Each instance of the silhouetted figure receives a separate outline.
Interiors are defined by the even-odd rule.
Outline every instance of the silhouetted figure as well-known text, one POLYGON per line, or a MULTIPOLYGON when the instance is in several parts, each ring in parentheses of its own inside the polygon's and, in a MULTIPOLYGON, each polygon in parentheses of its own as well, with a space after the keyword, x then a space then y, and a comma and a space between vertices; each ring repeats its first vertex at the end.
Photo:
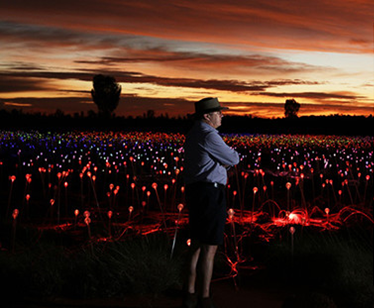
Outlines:
POLYGON ((300 104, 295 101, 297 100, 291 99, 287 99, 284 106, 285 110, 285 117, 288 118, 297 118, 298 116, 297 114, 300 108, 300 104))
POLYGON ((221 125, 222 117, 222 111, 229 108, 221 106, 217 98, 205 98, 195 103, 195 121, 194 125, 187 135, 184 146, 185 151, 184 170, 184 177, 186 185, 186 202, 189 212, 189 223, 191 239, 191 252, 185 297, 183 303, 183 308, 197 308, 199 297, 201 308, 214 308, 210 298, 210 286, 213 269, 214 259, 218 245, 223 244, 224 236, 224 228, 226 220, 226 202, 225 189, 227 182, 227 170, 239 163, 239 154, 226 144, 216 129, 221 125))
POLYGON ((95 75, 93 79, 93 88, 91 91, 91 93, 94 103, 98 106, 99 114, 105 117, 111 117, 112 113, 117 107, 119 103, 121 91, 121 87, 116 81, 114 77, 102 75, 95 75))

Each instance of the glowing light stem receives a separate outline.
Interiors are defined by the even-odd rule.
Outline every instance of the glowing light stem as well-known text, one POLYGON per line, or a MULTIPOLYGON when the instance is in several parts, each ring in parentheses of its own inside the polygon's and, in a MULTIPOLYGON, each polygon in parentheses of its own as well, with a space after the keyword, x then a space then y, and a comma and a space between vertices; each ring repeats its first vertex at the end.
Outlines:
POLYGON ((287 210, 289 213, 290 209, 290 193, 291 183, 289 182, 286 183, 287 193, 287 210))
POLYGON ((238 262, 240 262, 240 258, 238 246, 237 242, 236 233, 235 227, 234 220, 233 218, 235 213, 233 209, 229 209, 228 212, 228 214, 232 230, 233 240, 234 240, 235 254, 238 262))
POLYGON ((15 249, 15 247, 16 232, 17 224, 17 219, 19 212, 19 210, 18 209, 14 209, 12 215, 13 219, 12 226, 11 245, 11 249, 13 253, 15 249))
POLYGON ((90 217, 90 213, 89 211, 85 211, 84 214, 84 218, 85 216, 84 222, 85 222, 87 226, 88 236, 92 252, 93 254, 93 248, 91 232, 90 225, 91 221, 90 217))
POLYGON ((296 230, 295 229, 292 225, 289 230, 289 231, 291 235, 291 254, 292 262, 293 264, 294 254, 294 234, 296 230))
POLYGON ((314 170, 312 167, 311 171, 311 175, 312 187, 312 194, 313 198, 312 203, 314 203, 315 198, 316 200, 315 194, 315 190, 314 175, 314 170))
POLYGON ((131 203, 134 204, 135 204, 135 183, 131 183, 131 203))
POLYGON ((11 182, 10 191, 9 190, 8 204, 7 206, 6 217, 8 217, 11 203, 11 199, 12 195, 13 185, 15 178, 15 176, 11 176, 10 178, 11 182))
POLYGON ((183 185, 181 188, 182 202, 185 203, 185 188, 183 185))
POLYGON ((232 207, 236 206, 235 205, 235 202, 237 191, 233 191, 232 198, 232 207))
POLYGON ((76 228, 77 222, 77 218, 79 214, 79 210, 77 208, 74 212, 74 231, 76 228))
POLYGON ((300 195, 301 193, 302 204, 304 208, 305 210, 306 208, 306 204, 304 192, 303 186, 304 180, 303 182, 303 178, 302 176, 299 183, 300 195))
POLYGON ((180 219, 181 213, 183 209, 183 204, 179 204, 177 208, 178 208, 178 212, 179 211, 177 220, 176 225, 174 236, 172 244, 171 252, 170 257, 171 260, 172 258, 174 253, 176 241, 177 235, 180 219))
POLYGON ((68 182, 66 182, 64 183, 65 191, 65 215, 67 215, 68 211, 68 193, 67 189, 68 185, 68 182))
POLYGON ((153 182, 152 187, 155 191, 156 196, 157 200, 161 213, 163 221, 163 222, 165 229, 167 228, 166 221, 163 208, 161 203, 157 188, 157 184, 153 182))
POLYGON ((111 232, 111 220, 113 213, 110 209, 107 214, 108 214, 108 228, 109 238, 110 238, 112 237, 111 232))
POLYGON ((166 183, 164 186, 164 207, 166 211, 167 207, 167 203, 168 199, 167 196, 168 186, 166 183))
POLYGON ((243 214, 245 199, 245 191, 248 175, 246 174, 245 173, 244 178, 243 184, 242 199, 240 205, 241 214, 240 215, 240 222, 242 222, 243 214))
POLYGON ((43 170, 40 170, 41 181, 43 194, 44 198, 46 197, 45 187, 44 178, 44 174, 43 170))
MULTIPOLYGON (((353 181, 354 185, 357 195, 360 201, 361 200, 362 200, 360 192, 359 192, 358 181, 354 181, 354 183, 353 181)), ((354 179, 353 172, 352 173, 352 168, 349 168, 349 171, 352 179, 354 179)), ((353 205, 353 202, 352 203, 353 205)))
POLYGON ((351 192, 349 186, 349 185, 350 184, 346 183, 345 187, 346 185, 348 193, 351 203, 352 206, 354 204, 351 192))
POLYGON ((339 197, 339 205, 342 205, 342 190, 340 190, 338 191, 339 197))
POLYGON ((141 200, 139 193, 139 187, 138 189, 135 185, 134 187, 134 191, 136 199, 136 203, 134 199, 134 203, 138 206, 139 209, 141 204, 141 203, 140 199, 141 200))
POLYGON ((80 193, 81 197, 81 206, 83 209, 84 205, 84 201, 83 186, 83 173, 81 173, 80 176, 80 185, 81 195, 80 193))
POLYGON ((57 224, 60 224, 60 203, 61 195, 60 184, 60 180, 57 187, 57 195, 58 193, 57 198, 57 224))
POLYGON ((370 179, 370 177, 368 174, 366 177, 365 187, 364 189, 363 202, 365 202, 366 198, 368 183, 370 179))
POLYGON ((172 196, 171 205, 174 204, 175 204, 177 189, 177 180, 176 182, 177 178, 174 183, 171 185, 173 185, 172 188, 172 193, 173 191, 172 196))
POLYGON ((134 208, 132 207, 134 206, 129 206, 128 210, 129 212, 128 218, 128 222, 130 222, 132 213, 134 208))
POLYGON ((95 187, 92 177, 90 177, 90 181, 92 186, 94 196, 97 208, 98 208, 99 215, 102 221, 102 217, 99 204, 97 196, 95 187))
POLYGON ((130 160, 133 173, 133 177, 135 177, 136 176, 135 167, 133 163, 134 158, 132 157, 130 157, 130 160))
POLYGON ((332 179, 331 181, 330 179, 330 183, 332 190, 335 204, 339 203, 338 202, 336 195, 335 190, 333 183, 332 179))
POLYGON ((114 193, 112 206, 113 208, 116 207, 116 196, 118 192, 117 190, 117 192, 115 191, 114 193))
POLYGON ((29 204, 30 196, 28 193, 25 197, 26 201, 26 212, 25 210, 26 214, 26 217, 29 218, 29 204))
MULTIPOLYGON (((238 199, 240 201, 240 205, 241 213, 243 213, 243 203, 241 202, 242 200, 241 196, 241 192, 239 180, 237 165, 235 165, 235 175, 237 187, 238 199)), ((234 207, 234 204, 233 205, 234 207)))
POLYGON ((258 190, 258 188, 256 187, 254 187, 253 190, 252 208, 251 219, 251 224, 255 223, 254 222, 254 216, 255 200, 256 194, 258 190))
POLYGON ((330 221, 328 220, 330 220, 329 217, 330 209, 329 208, 325 208, 325 210, 326 218, 328 225, 330 221))

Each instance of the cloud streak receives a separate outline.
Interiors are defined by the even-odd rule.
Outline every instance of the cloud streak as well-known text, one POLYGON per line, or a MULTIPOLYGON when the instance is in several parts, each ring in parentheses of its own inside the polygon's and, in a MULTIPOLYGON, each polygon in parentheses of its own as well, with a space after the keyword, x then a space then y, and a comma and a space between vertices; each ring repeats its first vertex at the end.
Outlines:
MULTIPOLYGON (((124 99, 136 102, 143 108, 175 113, 174 106, 182 114, 188 112, 187 103, 205 96, 215 96, 232 105, 232 110, 238 113, 255 112, 246 105, 258 108, 256 114, 274 116, 285 98, 295 98, 302 103, 303 111, 312 114, 331 112, 372 115, 373 95, 369 85, 374 83, 366 63, 372 54, 372 40, 374 3, 370 0, 316 0, 311 2, 294 0, 241 1, 235 0, 229 2, 222 0, 193 2, 185 0, 168 1, 164 0, 145 1, 85 0, 80 1, 12 0, 1 3, 0 30, 0 89, 3 105, 52 112, 58 108, 75 112, 96 106, 80 102, 89 102, 93 76, 100 73, 114 76, 122 85, 124 99)), ((120 113, 142 112, 135 106, 121 107, 120 113)))
POLYGON ((44 1, 31 1, 13 0, 2 4, 2 11, 12 20, 33 23, 37 20, 39 24, 62 27, 70 29, 83 29, 87 31, 110 33, 130 34, 171 39, 177 39, 182 36, 184 40, 217 43, 224 41, 233 44, 248 44, 273 48, 299 48, 303 50, 327 50, 340 51, 343 44, 350 52, 370 52, 372 16, 374 5, 370 0, 353 1, 345 0, 334 1, 316 0, 312 2, 294 0, 280 1, 252 1, 248 2, 238 1, 227 2, 223 0, 211 1, 200 1, 196 3, 186 0, 167 1, 157 0, 150 2, 145 0, 133 1, 113 1, 85 0, 77 2, 71 0, 50 2, 44 1), (311 39, 317 37, 318 41, 311 39), (279 39, 269 39, 275 37, 279 39))

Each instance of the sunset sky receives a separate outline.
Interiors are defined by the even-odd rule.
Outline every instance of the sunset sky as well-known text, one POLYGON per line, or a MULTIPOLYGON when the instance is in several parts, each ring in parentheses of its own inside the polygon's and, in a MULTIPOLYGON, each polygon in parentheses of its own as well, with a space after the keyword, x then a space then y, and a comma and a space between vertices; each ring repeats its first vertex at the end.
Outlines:
POLYGON ((111 75, 122 85, 122 94, 116 115, 137 116, 152 108, 157 115, 168 113, 171 117, 194 112, 193 102, 208 96, 218 97, 222 104, 229 107, 231 113, 264 117, 284 117, 284 100, 293 98, 302 105, 298 115, 372 115, 374 104, 374 0, 219 0, 209 1, 175 0, 171 1, 119 0, 12 0, 0 2, 0 109, 21 109, 25 112, 53 113, 58 109, 70 113, 92 110, 97 111, 90 94, 93 76, 97 74, 111 75))

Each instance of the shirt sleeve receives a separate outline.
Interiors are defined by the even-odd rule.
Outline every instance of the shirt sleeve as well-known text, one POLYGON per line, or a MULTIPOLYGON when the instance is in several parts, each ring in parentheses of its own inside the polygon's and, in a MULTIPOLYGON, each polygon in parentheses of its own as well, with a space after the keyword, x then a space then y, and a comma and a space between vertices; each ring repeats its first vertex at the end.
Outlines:
POLYGON ((233 166, 239 163, 239 154, 233 149, 226 144, 218 133, 212 132, 207 135, 206 140, 205 146, 207 151, 212 158, 217 161, 222 165, 233 166))

